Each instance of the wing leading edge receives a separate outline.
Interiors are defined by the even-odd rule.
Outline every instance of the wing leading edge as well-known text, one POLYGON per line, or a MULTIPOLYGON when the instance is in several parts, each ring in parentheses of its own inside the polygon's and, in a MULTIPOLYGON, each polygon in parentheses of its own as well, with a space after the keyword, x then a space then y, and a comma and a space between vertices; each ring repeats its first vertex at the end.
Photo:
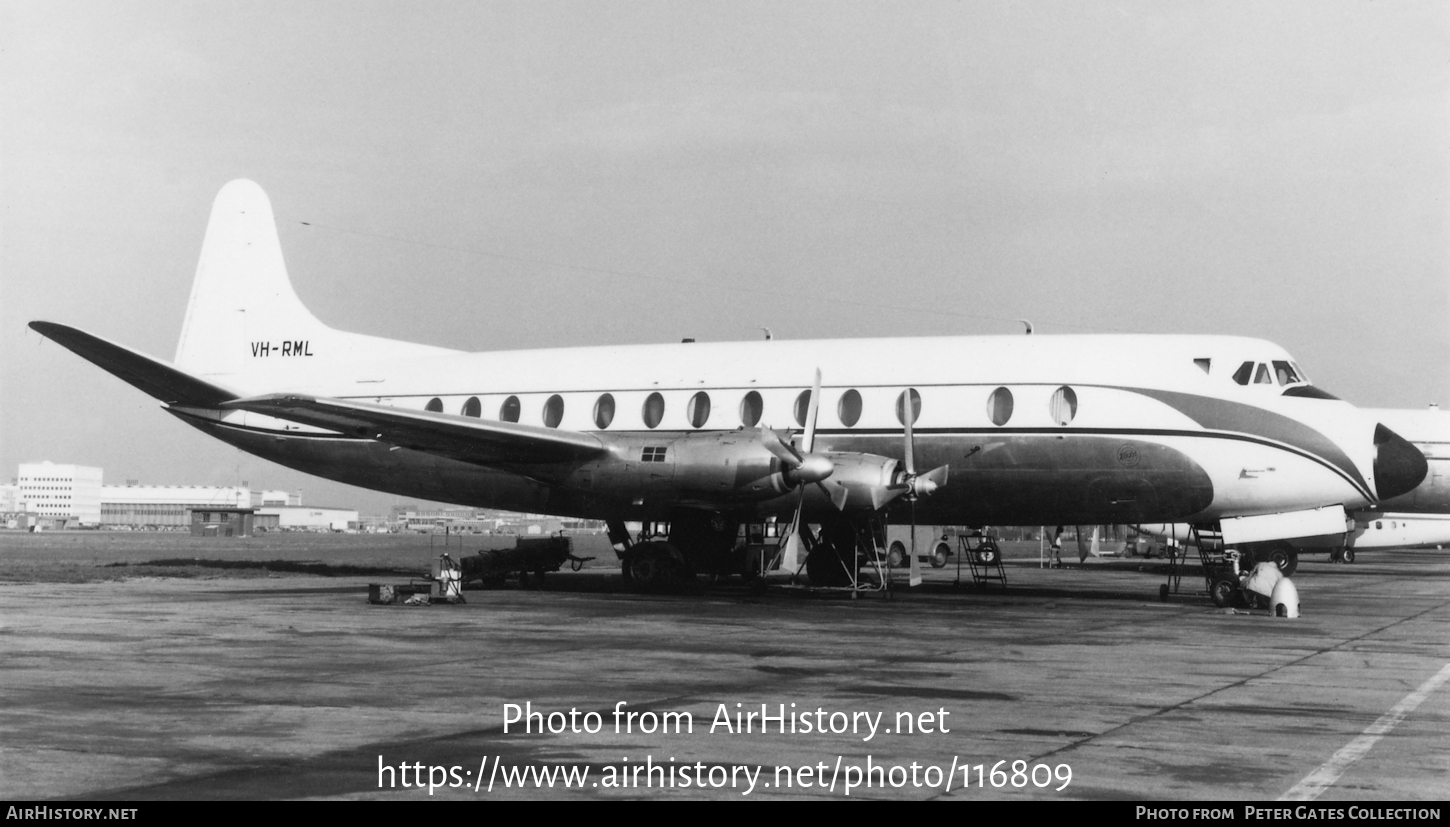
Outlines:
POLYGON ((224 402, 217 407, 253 412, 340 432, 480 465, 536 464, 587 460, 608 451, 603 442, 590 434, 431 412, 410 410, 351 400, 293 394, 272 394, 224 402))

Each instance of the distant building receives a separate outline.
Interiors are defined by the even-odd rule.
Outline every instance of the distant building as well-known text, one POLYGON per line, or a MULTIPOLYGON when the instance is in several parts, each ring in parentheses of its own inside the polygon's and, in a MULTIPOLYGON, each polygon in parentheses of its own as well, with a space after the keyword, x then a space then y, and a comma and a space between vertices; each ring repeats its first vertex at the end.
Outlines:
POLYGON ((320 506, 263 506, 256 510, 256 526, 260 529, 331 531, 358 530, 359 525, 359 514, 358 510, 320 506))
POLYGON ((251 491, 246 486, 224 487, 190 486, 154 486, 128 485, 124 486, 103 486, 101 492, 100 522, 105 525, 127 526, 139 528, 152 527, 185 527, 192 524, 191 511, 222 508, 249 508, 253 506, 251 491))
POLYGON ((49 519, 82 526, 98 526, 101 520, 102 469, 68 464, 58 464, 47 461, 36 463, 19 464, 17 478, 17 497, 24 500, 28 511, 49 519))
POLYGON ((248 507, 242 508, 211 507, 190 510, 191 534, 199 536, 252 537, 254 532, 255 509, 248 507))

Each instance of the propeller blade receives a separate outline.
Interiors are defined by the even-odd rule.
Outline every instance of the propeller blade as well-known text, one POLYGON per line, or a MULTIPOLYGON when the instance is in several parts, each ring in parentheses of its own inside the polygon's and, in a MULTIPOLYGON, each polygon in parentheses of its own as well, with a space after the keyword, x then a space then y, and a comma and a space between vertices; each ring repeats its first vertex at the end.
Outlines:
POLYGON ((812 452, 821 390, 822 373, 818 367, 815 371, 814 381, 809 402, 805 426, 805 431, 802 443, 802 453, 812 452))
POLYGON ((914 410, 909 396, 905 399, 903 420, 905 429, 904 433, 905 451, 905 471, 910 478, 915 476, 914 448, 913 419, 914 410))
POLYGON ((844 511, 850 494, 849 490, 844 484, 838 483, 831 487, 828 487, 820 482, 815 483, 827 496, 838 511, 844 511))
POLYGON ((799 558, 800 540, 799 536, 801 509, 799 502, 788 537, 782 558, 781 567, 793 576, 800 567, 799 558))
POLYGON ((909 566, 909 587, 916 587, 923 583, 916 548, 916 515, 915 500, 913 499, 910 506, 911 522, 909 566))
POLYGON ((930 495, 937 489, 946 485, 950 469, 950 465, 942 465, 912 480, 913 493, 918 497, 930 495))
POLYGON ((803 461, 802 454, 795 449, 789 442, 785 440, 775 431, 769 428, 761 428, 761 436, 763 447, 788 467, 792 469, 800 467, 803 461))

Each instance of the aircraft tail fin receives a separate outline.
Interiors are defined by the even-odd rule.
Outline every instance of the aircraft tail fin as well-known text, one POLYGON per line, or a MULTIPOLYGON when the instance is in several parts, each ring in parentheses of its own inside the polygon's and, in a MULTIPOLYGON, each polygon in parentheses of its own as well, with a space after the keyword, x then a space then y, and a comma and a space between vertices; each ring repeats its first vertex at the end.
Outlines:
POLYGON ((340 365, 369 361, 392 360, 415 355, 452 353, 446 349, 333 330, 322 323, 306 308, 293 290, 285 264, 269 198, 255 182, 237 179, 223 186, 214 202, 174 361, 176 368, 201 377, 229 382, 245 390, 311 383, 317 376, 337 375, 340 365))
POLYGON ((222 403, 238 398, 236 393, 199 379, 149 356, 71 327, 50 322, 36 321, 29 324, 31 328, 159 400, 170 405, 204 408, 215 408, 222 403))

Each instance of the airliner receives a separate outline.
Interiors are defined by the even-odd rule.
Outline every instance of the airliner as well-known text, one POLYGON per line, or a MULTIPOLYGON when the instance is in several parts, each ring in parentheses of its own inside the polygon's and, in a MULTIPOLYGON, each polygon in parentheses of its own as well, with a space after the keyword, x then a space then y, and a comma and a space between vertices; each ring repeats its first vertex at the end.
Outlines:
POLYGON ((35 320, 30 327, 158 399, 169 414, 227 443, 288 467, 344 483, 428 500, 607 521, 626 576, 646 585, 695 571, 731 569, 740 523, 779 519, 820 526, 804 563, 811 582, 839 582, 846 555, 872 517, 940 524, 999 525, 1233 521, 1260 534, 1293 536, 1295 520, 1321 521, 1326 510, 1365 509, 1413 490, 1427 474, 1425 457, 1374 417, 1318 389, 1285 349, 1260 339, 1195 335, 1040 335, 693 342, 472 353, 336 330, 315 319, 292 290, 268 197, 253 181, 224 185, 214 203, 175 356, 170 363, 62 324, 35 320), (668 523, 667 533, 637 541, 624 522, 668 523))

